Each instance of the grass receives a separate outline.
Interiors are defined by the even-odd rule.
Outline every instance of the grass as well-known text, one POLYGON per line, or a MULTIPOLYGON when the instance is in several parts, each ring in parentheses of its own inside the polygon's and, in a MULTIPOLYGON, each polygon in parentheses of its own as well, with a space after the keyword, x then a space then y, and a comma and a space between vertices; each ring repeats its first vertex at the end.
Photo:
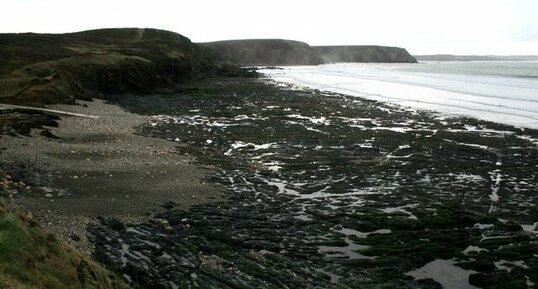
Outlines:
POLYGON ((36 222, 23 216, 8 212, 0 206, 0 288, 21 289, 51 288, 58 289, 98 289, 120 289, 128 287, 116 277, 59 240, 53 235, 44 231, 36 222))
POLYGON ((241 73, 238 67, 222 60, 213 52, 207 48, 194 44, 187 38, 175 33, 152 29, 103 29, 67 34, 0 34, 0 102, 7 103, 37 106, 56 103, 73 103, 76 98, 85 99, 113 94, 148 94, 156 90, 174 88, 177 84, 199 78, 241 73))

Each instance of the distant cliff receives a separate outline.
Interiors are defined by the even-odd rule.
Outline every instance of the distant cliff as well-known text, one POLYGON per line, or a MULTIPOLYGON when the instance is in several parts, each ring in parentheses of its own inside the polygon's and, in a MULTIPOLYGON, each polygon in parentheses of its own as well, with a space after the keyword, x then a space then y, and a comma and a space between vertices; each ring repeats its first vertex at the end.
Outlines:
POLYGON ((369 62, 392 63, 416 63, 417 61, 414 57, 409 54, 406 49, 397 47, 375 46, 314 46, 313 48, 318 52, 325 63, 354 62, 369 62))
POLYGON ((538 55, 517 55, 513 56, 491 55, 460 55, 440 54, 435 55, 416 55, 414 56, 417 60, 422 61, 538 61, 538 55))
POLYGON ((249 39, 251 40, 236 40, 201 43, 201 45, 214 50, 214 52, 230 62, 245 66, 300 65, 315 65, 327 63, 346 62, 396 62, 417 63, 416 59, 412 56, 403 48, 379 46, 310 46, 305 43, 296 41, 276 39, 264 40, 249 39))
POLYGON ((302 42, 296 41, 276 39, 250 39, 248 40, 237 40, 221 41, 205 43, 201 43, 201 45, 212 49, 219 55, 225 59, 237 64, 245 66, 260 66, 283 65, 315 65, 324 63, 319 54, 311 47, 307 44, 302 42))
POLYGON ((156 89, 172 87, 178 83, 193 79, 211 76, 240 73, 238 67, 224 61, 209 49, 196 45, 184 36, 164 30, 127 28, 129 29, 104 29, 65 34, 0 34, 0 98, 0 102, 41 106, 50 103, 71 103, 76 98, 84 99, 101 95, 123 93, 151 93, 156 89))

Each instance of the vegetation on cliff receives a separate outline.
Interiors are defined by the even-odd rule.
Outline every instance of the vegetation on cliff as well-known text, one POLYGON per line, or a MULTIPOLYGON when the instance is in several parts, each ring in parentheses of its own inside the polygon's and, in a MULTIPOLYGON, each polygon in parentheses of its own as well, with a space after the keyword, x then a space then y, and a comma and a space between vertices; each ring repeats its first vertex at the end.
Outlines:
POLYGON ((212 49, 225 59, 237 64, 246 66, 277 65, 315 65, 322 64, 323 61, 316 51, 306 43, 297 41, 277 39, 251 39, 247 40, 234 40, 203 43, 201 45, 212 49))
POLYGON ((54 235, 47 233, 32 220, 26 217, 8 212, 0 205, 0 288, 21 289, 47 288, 64 289, 121 289, 129 287, 107 271, 55 238, 54 235))
POLYGON ((172 32, 153 29, 124 28, 126 29, 103 29, 64 34, 0 34, 0 102, 38 106, 55 103, 73 103, 75 99, 86 99, 112 94, 139 93, 151 93, 159 90, 172 88, 179 83, 207 77, 243 75, 247 73, 234 65, 314 65, 333 62, 417 62, 402 48, 371 46, 335 47, 312 47, 305 43, 296 41, 274 39, 268 40, 239 40, 194 44, 188 38, 172 32))
POLYGON ((416 59, 408 53, 405 49, 396 47, 376 46, 310 46, 305 43, 296 41, 276 39, 259 40, 254 39, 250 40, 237 40, 203 43, 200 45, 213 49, 215 54, 219 55, 225 59, 236 64, 246 66, 301 65, 315 65, 328 63, 347 62, 394 62, 417 63, 416 59))
POLYGON ((316 46, 312 48, 318 52, 325 63, 354 62, 368 62, 391 63, 417 63, 416 59, 408 53, 406 49, 397 47, 377 46, 316 46))
POLYGON ((188 38, 172 32, 153 29, 104 29, 65 34, 0 34, 0 101, 6 103, 39 105, 62 102, 68 103, 77 98, 85 99, 105 94, 122 93, 149 93, 161 88, 169 88, 184 81, 211 76, 241 74, 240 70, 232 64, 223 61, 211 51, 192 43, 188 38))

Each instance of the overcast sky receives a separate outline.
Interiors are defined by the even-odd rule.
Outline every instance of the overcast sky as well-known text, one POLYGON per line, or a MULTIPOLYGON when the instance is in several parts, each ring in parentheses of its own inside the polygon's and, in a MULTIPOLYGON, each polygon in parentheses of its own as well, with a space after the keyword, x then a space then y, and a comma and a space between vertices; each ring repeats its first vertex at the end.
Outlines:
POLYGON ((0 32, 42 32, 59 33, 109 27, 150 27, 170 30, 183 34, 195 42, 200 42, 229 39, 256 38, 281 38, 299 40, 314 45, 360 45, 373 44, 405 47, 413 54, 449 53, 458 54, 538 54, 538 0, 372 0, 368 1, 352 0, 272 0, 266 1, 244 0, 153 0, 149 1, 129 0, 0 0, 0 32))

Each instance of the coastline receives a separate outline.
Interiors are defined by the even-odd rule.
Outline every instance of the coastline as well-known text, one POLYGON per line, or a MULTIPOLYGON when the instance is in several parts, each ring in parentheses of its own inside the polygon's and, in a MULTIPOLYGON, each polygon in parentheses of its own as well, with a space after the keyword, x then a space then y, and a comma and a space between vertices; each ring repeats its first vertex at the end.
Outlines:
POLYGON ((85 234, 87 224, 94 252, 80 245, 86 241, 69 241, 115 272, 131 285, 143 288, 232 288, 241 284, 248 288, 343 288, 348 285, 432 289, 442 282, 428 264, 450 264, 450 269, 460 272, 455 281, 482 287, 501 278, 507 282, 536 281, 534 257, 526 254, 538 237, 533 176, 535 172, 538 132, 529 129, 530 137, 514 127, 468 118, 439 119, 434 114, 342 94, 301 89, 264 79, 211 79, 183 87, 173 94, 110 97, 111 105, 99 100, 79 106, 54 106, 54 109, 100 115, 98 119, 64 117, 50 132, 61 139, 44 138, 34 130, 33 137, 9 137, 13 150, 1 152, 29 165, 27 171, 57 171, 51 184, 63 185, 53 189, 72 188, 72 195, 47 197, 44 191, 35 197, 19 198, 19 205, 37 208, 34 218, 65 238, 85 234), (185 181, 169 184, 198 188, 204 198, 192 200, 192 194, 176 195, 176 202, 159 207, 154 197, 166 202, 167 193, 148 198, 147 190, 126 199, 124 193, 113 190, 132 183, 138 189, 162 185, 152 172, 161 170, 163 164, 184 168, 178 172, 185 181), (415 280, 405 274, 418 270, 433 279, 415 280), (134 170, 140 164, 151 169, 134 170), (513 246, 523 250, 510 253, 513 246), (198 183, 202 176, 209 184, 198 183), (515 269, 505 273, 503 266, 515 269), (64 210, 47 210, 59 206, 64 210))
POLYGON ((219 199, 220 191, 216 186, 202 182, 209 169, 192 164, 193 157, 177 155, 175 142, 136 135, 136 131, 141 126, 150 124, 150 117, 127 112, 115 105, 106 103, 98 98, 91 102, 79 100, 78 105, 52 105, 51 109, 75 113, 94 115, 99 118, 88 118, 72 116, 60 118, 57 128, 48 128, 56 138, 44 137, 33 130, 30 137, 1 135, 2 161, 8 170, 21 172, 19 176, 9 175, 10 180, 25 183, 12 198, 6 196, 0 201, 22 213, 31 216, 48 230, 54 232, 77 248, 90 255, 93 246, 88 242, 86 229, 88 224, 96 221, 99 216, 111 217, 126 222, 136 223, 150 220, 160 210, 160 206, 171 201, 182 208, 219 199))
POLYGON ((538 94, 538 83, 535 76, 538 66, 534 63, 525 62, 503 63, 497 62, 487 63, 483 62, 475 63, 464 62, 442 63, 431 62, 426 64, 373 64, 343 63, 319 66, 289 67, 281 67, 281 69, 264 69, 259 71, 270 76, 277 81, 308 88, 342 93, 416 109, 435 112, 441 117, 454 117, 461 116, 516 126, 521 128, 538 129, 538 104, 535 99, 538 94))
POLYGON ((342 94, 302 89, 265 80, 211 80, 194 85, 175 96, 141 96, 119 99, 120 105, 138 113, 157 114, 155 126, 143 128, 142 134, 177 140, 187 145, 179 151, 195 156, 199 163, 220 167, 210 177, 211 182, 223 186, 227 192, 219 202, 199 205, 187 210, 171 207, 158 216, 170 222, 172 230, 151 223, 95 226, 90 229, 97 239, 96 258, 130 279, 136 276, 138 286, 151 289, 157 284, 169 284, 170 288, 287 288, 358 288, 382 286, 398 288, 437 289, 445 280, 439 278, 436 270, 446 268, 458 273, 450 282, 481 287, 499 283, 507 285, 536 280, 535 258, 526 253, 533 248, 537 235, 535 173, 538 132, 470 118, 439 119, 435 114, 342 94), (425 273, 415 280, 407 274, 417 269, 425 273), (427 264, 447 264, 440 267, 427 264))

